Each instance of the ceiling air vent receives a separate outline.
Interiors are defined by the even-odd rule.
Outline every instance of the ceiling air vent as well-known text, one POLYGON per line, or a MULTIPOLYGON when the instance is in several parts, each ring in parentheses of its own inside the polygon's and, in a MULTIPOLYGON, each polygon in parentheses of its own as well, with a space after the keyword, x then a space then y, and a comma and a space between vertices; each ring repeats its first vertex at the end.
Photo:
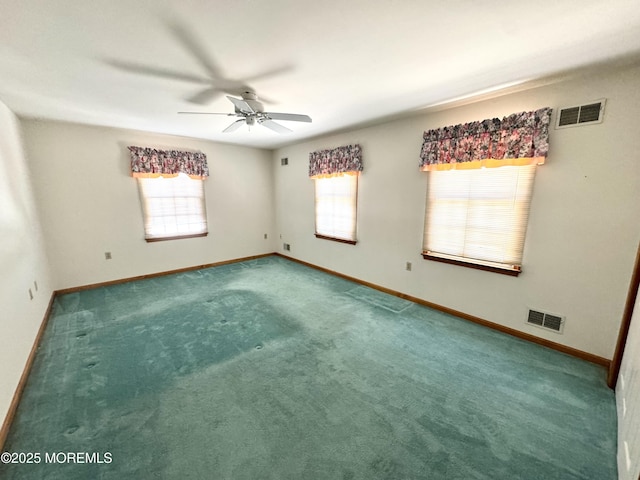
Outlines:
POLYGON ((561 108, 557 116, 556 128, 564 128, 603 122, 603 118, 605 103, 605 98, 585 105, 561 108))
POLYGON ((565 321, 563 317, 557 315, 535 310, 530 309, 528 313, 527 323, 533 325, 548 329, 558 333, 562 333, 565 321))

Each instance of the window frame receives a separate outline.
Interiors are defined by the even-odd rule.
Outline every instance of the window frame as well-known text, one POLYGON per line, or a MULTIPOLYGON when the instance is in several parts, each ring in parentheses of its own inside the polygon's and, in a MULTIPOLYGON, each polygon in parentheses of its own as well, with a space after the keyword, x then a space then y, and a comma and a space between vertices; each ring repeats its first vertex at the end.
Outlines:
MULTIPOLYGON (((357 245, 357 239, 358 193, 360 172, 348 172, 340 174, 323 177, 314 178, 314 210, 315 230, 314 234, 316 238, 352 245, 357 245), (347 238, 337 235, 332 235, 327 232, 319 232, 318 223, 319 225, 319 206, 318 202, 319 196, 318 192, 319 182, 328 182, 335 179, 342 179, 348 177, 352 178, 355 184, 350 187, 352 191, 352 196, 348 205, 353 208, 349 216, 352 217, 351 228, 352 233, 351 238, 347 238)), ((334 228, 334 234, 336 233, 336 229, 334 228)))
MULTIPOLYGON (((137 177, 138 188, 143 220, 144 238, 147 243, 191 238, 206 237, 208 233, 208 221, 206 209, 206 199, 204 183, 204 178, 193 178, 183 173, 173 176, 157 176, 137 177), (176 220, 172 226, 170 222, 154 222, 157 224, 163 223, 165 227, 169 226, 177 230, 182 226, 197 225, 203 227, 182 233, 175 231, 163 235, 156 233, 152 230, 154 216, 152 212, 154 208, 151 204, 154 200, 171 199, 173 209, 188 207, 189 199, 195 199, 198 203, 197 211, 189 211, 171 216, 166 214, 168 209, 159 213, 154 217, 168 217, 176 220), (188 191, 182 190, 186 193, 197 193, 197 195, 178 196, 175 192, 182 187, 174 183, 171 187, 171 195, 153 196, 149 194, 151 182, 160 181, 166 182, 172 180, 181 182, 192 181, 199 182, 199 188, 188 191), (194 217, 199 216, 199 221, 194 222, 181 223, 177 220, 181 217, 194 217), (187 199, 186 205, 176 205, 176 199, 187 199)), ((182 188, 186 185, 196 185, 183 183, 182 188)), ((155 184, 152 189, 158 188, 155 184)))
MULTIPOLYGON (((429 202, 430 198, 429 184, 433 177, 428 177, 427 196, 427 203, 425 208, 422 255, 425 260, 429 260, 472 268, 517 277, 522 271, 522 259, 523 259, 535 178, 537 165, 524 165, 522 166, 509 166, 485 169, 486 172, 506 168, 512 169, 525 168, 532 168, 529 172, 518 172, 515 179, 515 184, 510 186, 513 190, 514 206, 518 193, 520 174, 524 175, 526 180, 524 192, 525 196, 524 207, 521 206, 519 215, 512 217, 513 223, 519 223, 519 226, 514 224, 510 225, 510 235, 517 235, 517 254, 518 262, 502 262, 434 251, 427 248, 430 210, 429 202)), ((466 245, 466 236, 470 227, 468 212, 473 206, 468 202, 465 206, 464 240, 462 245, 466 245)), ((483 186, 478 190, 487 189, 487 176, 483 186)), ((476 183, 476 189, 480 177, 477 175, 473 178, 476 183)), ((442 173, 437 171, 426 172, 428 175, 442 173)), ((486 203, 486 198, 475 195, 474 199, 483 199, 486 203)), ((456 169, 447 172, 455 175, 456 169)), ((506 196, 502 197, 505 201, 512 197, 506 196)), ((466 170, 468 174, 474 170, 466 170)), ((457 170, 462 173, 464 170, 457 170)))

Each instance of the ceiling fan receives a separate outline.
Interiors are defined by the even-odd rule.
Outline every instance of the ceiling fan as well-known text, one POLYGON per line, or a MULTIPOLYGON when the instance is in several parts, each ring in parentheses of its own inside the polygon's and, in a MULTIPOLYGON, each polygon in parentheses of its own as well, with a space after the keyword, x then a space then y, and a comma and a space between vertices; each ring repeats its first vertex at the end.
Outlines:
POLYGON ((257 95, 252 91, 246 91, 241 94, 241 98, 226 96, 234 105, 235 113, 194 112, 177 112, 180 114, 223 115, 228 116, 234 116, 239 118, 222 131, 226 133, 232 132, 236 130, 244 124, 251 126, 256 124, 264 126, 278 133, 287 133, 292 132, 292 130, 274 121, 275 120, 306 122, 310 123, 312 120, 309 116, 300 114, 265 112, 263 105, 258 99, 257 95))

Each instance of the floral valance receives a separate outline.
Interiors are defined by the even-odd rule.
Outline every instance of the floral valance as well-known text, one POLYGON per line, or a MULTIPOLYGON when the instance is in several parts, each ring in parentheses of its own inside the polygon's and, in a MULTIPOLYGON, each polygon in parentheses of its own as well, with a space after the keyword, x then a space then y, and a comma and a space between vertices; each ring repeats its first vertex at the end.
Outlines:
POLYGON ((319 178, 335 176, 343 174, 353 174, 363 170, 362 157, 361 149, 359 145, 349 145, 333 149, 316 151, 309 154, 309 177, 314 178, 319 178))
POLYGON ((422 171, 457 169, 464 168, 497 167, 507 165, 543 164, 547 155, 551 108, 543 108, 535 111, 516 113, 500 119, 496 118, 425 131, 423 136, 424 140, 420 156, 420 167, 422 171))
POLYGON ((199 152, 192 152, 172 150, 167 151, 133 146, 128 147, 131 157, 131 169, 133 177, 174 177, 181 173, 183 173, 194 179, 203 179, 209 176, 209 172, 207 163, 206 154, 199 152))

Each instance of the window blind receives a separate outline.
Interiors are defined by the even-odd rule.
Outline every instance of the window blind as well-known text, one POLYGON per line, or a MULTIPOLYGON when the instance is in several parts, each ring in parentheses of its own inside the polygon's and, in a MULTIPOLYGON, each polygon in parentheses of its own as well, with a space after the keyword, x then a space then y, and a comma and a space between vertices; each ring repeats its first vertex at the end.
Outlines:
POLYGON ((518 270, 521 265, 536 165, 462 170, 428 171, 428 186, 423 250, 424 254, 513 270, 518 270))
POLYGON ((207 234, 207 224, 203 180, 192 179, 181 172, 177 177, 137 178, 145 222, 145 238, 148 240, 207 234))
POLYGON ((355 242, 356 238, 357 183, 358 179, 358 174, 344 174, 344 175, 315 179, 315 201, 316 235, 318 235, 355 242))

